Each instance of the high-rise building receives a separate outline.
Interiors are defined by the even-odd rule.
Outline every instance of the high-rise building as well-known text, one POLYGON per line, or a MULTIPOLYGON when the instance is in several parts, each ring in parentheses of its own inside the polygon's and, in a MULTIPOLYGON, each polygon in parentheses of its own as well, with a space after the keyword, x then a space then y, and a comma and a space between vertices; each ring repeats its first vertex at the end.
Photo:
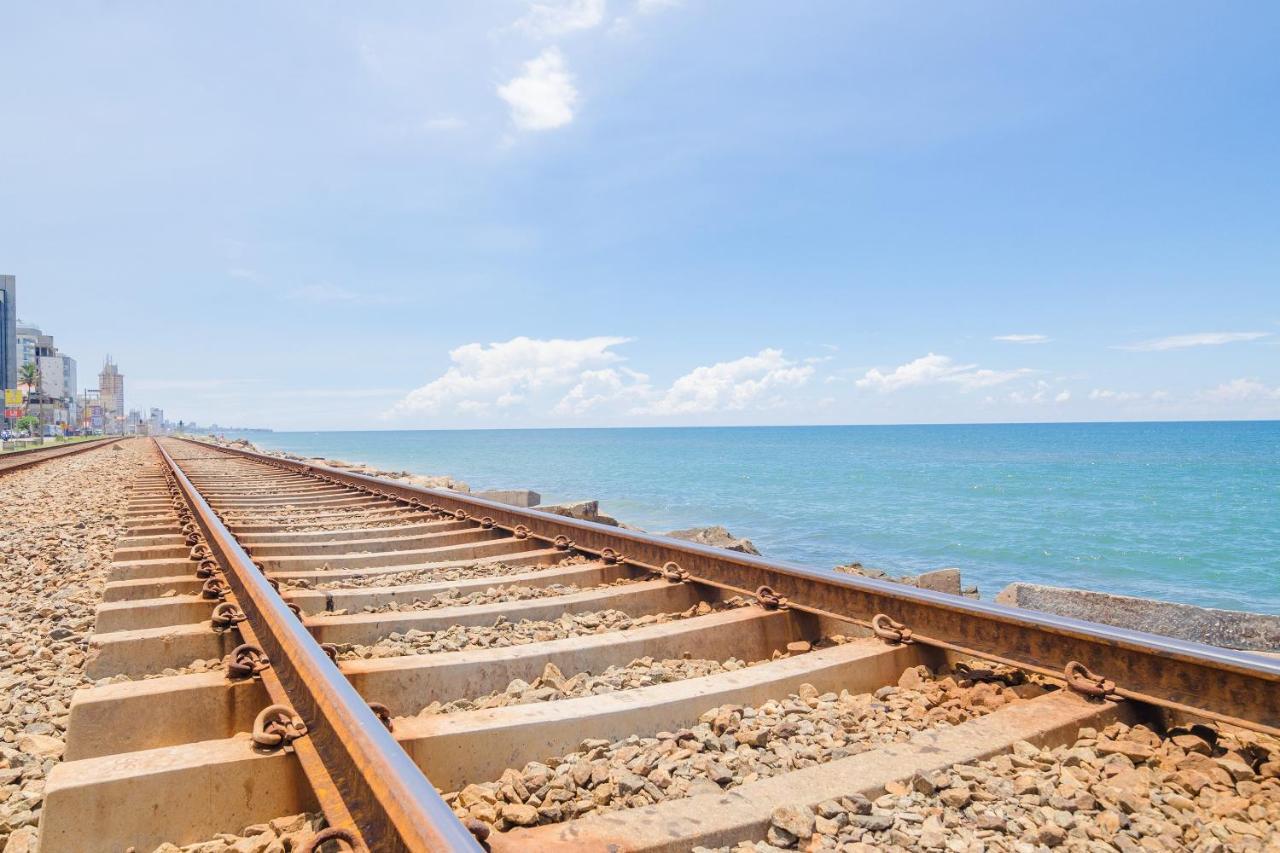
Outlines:
POLYGON ((59 357, 62 361, 64 396, 71 398, 74 402, 77 394, 77 365, 75 359, 62 353, 59 357))
POLYGON ((0 386, 6 389, 16 389, 18 385, 18 373, 16 324, 17 320, 16 289, 16 280, 14 275, 0 275, 0 386))
POLYGON ((164 434, 164 418, 162 409, 154 407, 150 408, 148 422, 150 435, 160 435, 164 434))
POLYGON ((37 350, 43 347, 53 347, 52 336, 44 335, 41 329, 19 320, 16 326, 16 350, 18 371, 27 364, 35 362, 37 357, 37 350))
POLYGON ((103 368, 99 375, 99 389, 107 433, 118 434, 122 431, 125 413, 124 404, 124 376, 120 372, 108 354, 103 368))

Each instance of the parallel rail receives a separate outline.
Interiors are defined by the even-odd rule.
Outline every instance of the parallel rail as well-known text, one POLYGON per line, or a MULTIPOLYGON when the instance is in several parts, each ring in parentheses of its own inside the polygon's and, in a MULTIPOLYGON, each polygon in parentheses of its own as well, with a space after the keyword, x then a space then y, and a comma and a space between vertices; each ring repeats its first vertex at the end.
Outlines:
POLYGON ((100 439, 50 447, 36 447, 0 454, 0 475, 35 466, 50 460, 106 446, 121 440, 121 436, 100 439))
POLYGON ((192 842, 284 814, 320 809, 330 827, 307 850, 329 840, 355 850, 678 850, 764 837, 774 807, 792 802, 808 807, 856 792, 876 797, 890 784, 1009 751, 1020 742, 1067 744, 1081 727, 1156 718, 1183 723, 1211 720, 1280 735, 1280 660, 789 564, 244 450, 168 440, 157 443, 158 473, 142 478, 94 635, 88 674, 135 679, 85 690, 73 701, 66 758, 49 779, 41 850, 58 853, 108 841, 111 848, 192 842), (729 788, 656 800, 646 809, 612 803, 559 815, 564 800, 538 800, 538 812, 509 798, 487 808, 477 788, 547 759, 558 773, 585 759, 574 750, 665 729, 676 743, 708 707, 748 706, 798 691, 869 694, 923 663, 938 671, 971 659, 1006 664, 1018 678, 1039 673, 1015 704, 894 745, 729 788), (610 692, 434 715, 428 705, 494 695, 547 671, 587 674, 637 658, 688 659, 771 661, 752 668, 610 692), (647 626, 502 641, 499 626, 620 611, 647 626), (456 628, 495 633, 440 649, 368 654, 385 638, 448 634, 456 628), (542 589, 538 596, 503 598, 508 584, 542 589))

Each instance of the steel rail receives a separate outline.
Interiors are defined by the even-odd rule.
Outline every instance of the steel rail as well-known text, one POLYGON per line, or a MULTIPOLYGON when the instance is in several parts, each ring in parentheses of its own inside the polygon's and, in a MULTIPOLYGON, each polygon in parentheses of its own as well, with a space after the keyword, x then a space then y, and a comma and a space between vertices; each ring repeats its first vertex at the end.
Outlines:
POLYGON ((478 851, 482 849, 407 754, 280 597, 164 446, 155 442, 165 462, 175 478, 215 559, 221 566, 254 639, 266 655, 291 708, 306 724, 305 742, 315 750, 324 774, 320 779, 312 775, 317 769, 304 753, 298 754, 323 806, 334 791, 369 851, 478 851))
POLYGON ((0 475, 38 465, 44 462, 93 449, 101 448, 120 441, 123 437, 111 437, 48 447, 34 447, 0 454, 0 475))
POLYGON ((672 578, 706 584, 740 593, 755 594, 765 587, 796 609, 870 627, 876 616, 883 613, 910 629, 914 641, 1068 680, 1069 665, 1078 662, 1114 683, 1113 695, 1280 736, 1280 660, 1098 623, 964 598, 884 581, 781 562, 669 538, 512 506, 454 492, 410 485, 306 462, 298 462, 242 449, 191 441, 197 444, 281 469, 305 473, 410 504, 473 519, 522 535, 662 572, 672 578))

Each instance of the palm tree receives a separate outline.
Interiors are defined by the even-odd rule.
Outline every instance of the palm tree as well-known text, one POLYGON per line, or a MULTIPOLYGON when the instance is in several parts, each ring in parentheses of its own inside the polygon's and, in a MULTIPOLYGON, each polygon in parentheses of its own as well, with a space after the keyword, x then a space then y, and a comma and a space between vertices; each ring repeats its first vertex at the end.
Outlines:
POLYGON ((19 372, 19 384, 26 386, 28 396, 40 387, 42 380, 41 372, 37 362, 32 361, 22 365, 19 372))
POLYGON ((31 417, 30 411, 32 394, 40 388, 42 381, 41 371, 37 361, 33 360, 22 365, 19 371, 19 383, 27 388, 24 409, 24 418, 19 421, 31 417))

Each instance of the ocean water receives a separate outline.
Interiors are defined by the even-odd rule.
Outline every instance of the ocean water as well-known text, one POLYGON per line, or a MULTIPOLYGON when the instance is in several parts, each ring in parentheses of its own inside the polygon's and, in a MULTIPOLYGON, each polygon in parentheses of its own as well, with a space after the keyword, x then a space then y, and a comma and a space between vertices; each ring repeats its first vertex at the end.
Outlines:
POLYGON ((261 447, 363 462, 384 468, 456 476, 474 488, 533 488, 549 503, 598 498, 602 511, 653 532, 716 523, 752 540, 765 556, 820 567, 855 561, 899 574, 955 565, 988 599, 1014 579, 1280 615, 1280 422, 1270 422, 423 431, 244 433, 261 447))

